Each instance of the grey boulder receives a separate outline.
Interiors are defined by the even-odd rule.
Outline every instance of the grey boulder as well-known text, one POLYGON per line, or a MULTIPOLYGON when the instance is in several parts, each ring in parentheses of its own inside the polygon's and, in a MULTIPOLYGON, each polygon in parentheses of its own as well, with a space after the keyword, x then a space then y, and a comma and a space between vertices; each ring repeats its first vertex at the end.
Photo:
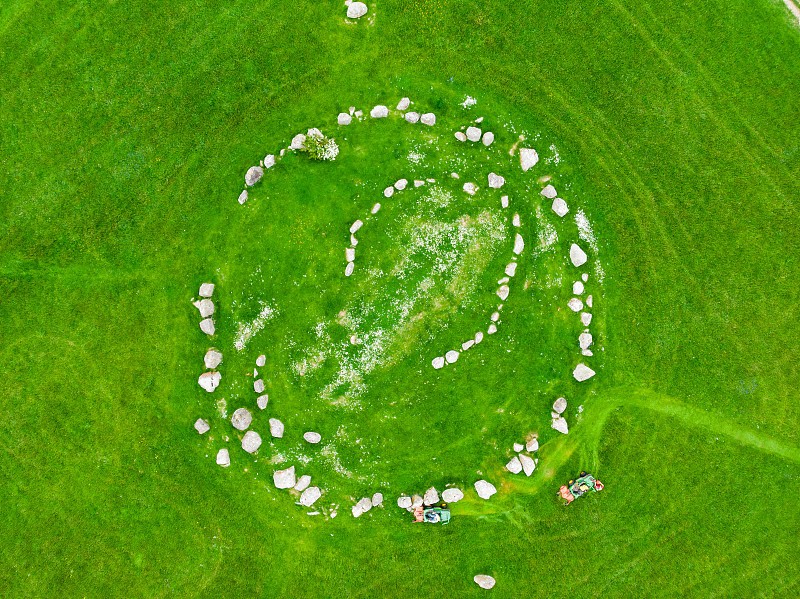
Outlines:
POLYGON ((198 433, 202 435, 210 430, 210 425, 204 420, 199 418, 195 423, 194 426, 198 433))
POLYGON ((214 322, 212 318, 206 318, 200 322, 201 331, 209 335, 214 335, 215 331, 215 327, 214 322))
POLYGON ((487 590, 492 588, 495 586, 496 582, 494 578, 488 575, 476 575, 474 578, 475 583, 482 588, 487 590))
POLYGON ((582 363, 579 363, 574 370, 573 375, 575 379, 579 382, 585 381, 592 377, 596 374, 592 369, 582 363))
POLYGON ((282 438, 284 431, 284 426, 282 422, 277 419, 273 418, 269 420, 270 428, 271 435, 276 438, 282 438))
POLYGON ((437 491, 434 487, 430 487, 425 493, 423 497, 423 501, 424 505, 432 505, 439 502, 439 495, 437 491))
POLYGON ((207 369, 215 369, 221 362, 223 358, 222 354, 214 349, 209 349, 204 357, 204 363, 207 369))
POLYGON ((494 495, 497 491, 496 487, 487 481, 482 479, 475 482, 474 486, 478 496, 487 501, 492 495, 494 495))
POLYGON ((276 488, 281 489, 288 489, 293 488, 296 482, 295 468, 293 465, 292 467, 282 470, 275 471, 273 475, 273 481, 276 488))
POLYGON ((442 496, 443 501, 447 503, 454 503, 460 501, 464 496, 463 492, 457 488, 450 488, 443 491, 442 496))
POLYGON ((263 169, 258 166, 253 166, 246 172, 245 182, 247 186, 253 186, 262 178, 263 174, 263 169))
POLYGON ((231 422, 234 427, 238 430, 243 431, 248 428, 252 421, 252 416, 250 412, 245 408, 238 408, 234 413, 231 418, 231 422))
POLYGON ((321 496, 321 491, 318 487, 314 486, 315 487, 310 487, 304 490, 301 495, 299 501, 303 506, 308 507, 312 506, 321 496))
POLYGON ((255 452, 260 446, 262 442, 260 435, 254 431, 247 431, 242 440, 242 446, 243 450, 251 454, 255 452))
POLYGON ((215 460, 217 464, 223 467, 228 467, 230 464, 230 459, 228 450, 223 448, 219 450, 215 460))
POLYGON ((522 148, 520 151, 520 161, 522 170, 526 171, 538 163, 539 158, 537 153, 534 149, 522 148))
POLYGON ((304 433, 303 438, 308 442, 314 444, 318 444, 321 440, 321 435, 318 433, 309 431, 309 432, 304 433))
POLYGON ((221 373, 217 372, 206 372, 199 376, 198 380, 198 384, 204 389, 208 392, 212 392, 216 389, 220 382, 221 378, 221 373))
POLYGON ((356 2, 351 2, 347 9, 347 17, 354 19, 359 18, 363 16, 367 13, 368 9, 366 4, 362 2, 358 1, 356 2))
POLYGON ((587 255, 578 245, 573 243, 570 248, 570 260, 574 266, 578 267, 586 263, 587 259, 587 255))
POLYGON ((212 297, 215 286, 213 283, 204 283, 200 286, 198 295, 202 298, 212 297))

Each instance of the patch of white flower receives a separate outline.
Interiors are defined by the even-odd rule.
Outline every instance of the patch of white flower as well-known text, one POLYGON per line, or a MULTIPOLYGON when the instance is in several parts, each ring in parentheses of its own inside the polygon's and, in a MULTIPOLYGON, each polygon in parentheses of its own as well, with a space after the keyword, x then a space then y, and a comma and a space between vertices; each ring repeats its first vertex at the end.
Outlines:
POLYGON ((259 303, 262 309, 258 316, 249 323, 239 323, 237 332, 234 339, 234 345, 238 352, 244 349, 249 340, 257 333, 277 314, 277 310, 262 301, 259 303))
POLYGON ((339 152, 339 148, 334 139, 332 138, 328 138, 323 142, 321 149, 320 156, 322 160, 331 161, 335 159, 339 152))
POLYGON ((422 163, 424 161, 425 155, 419 152, 412 150, 408 155, 408 161, 413 164, 417 165, 422 163))
POLYGON ((461 104, 461 106, 465 108, 469 108, 477 104, 477 100, 471 96, 467 95, 464 100, 461 104))

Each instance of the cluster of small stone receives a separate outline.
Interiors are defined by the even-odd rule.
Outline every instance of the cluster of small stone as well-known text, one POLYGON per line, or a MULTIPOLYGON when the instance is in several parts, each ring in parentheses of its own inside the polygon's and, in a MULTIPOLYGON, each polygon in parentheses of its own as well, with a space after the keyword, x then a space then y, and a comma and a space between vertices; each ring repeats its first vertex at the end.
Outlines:
POLYGON ((505 468, 513 474, 518 474, 522 471, 529 478, 534 471, 539 460, 523 453, 523 449, 529 454, 537 451, 539 447, 538 439, 534 437, 524 445, 520 443, 514 443, 513 447, 513 451, 516 455, 512 457, 510 461, 506 464, 505 468))

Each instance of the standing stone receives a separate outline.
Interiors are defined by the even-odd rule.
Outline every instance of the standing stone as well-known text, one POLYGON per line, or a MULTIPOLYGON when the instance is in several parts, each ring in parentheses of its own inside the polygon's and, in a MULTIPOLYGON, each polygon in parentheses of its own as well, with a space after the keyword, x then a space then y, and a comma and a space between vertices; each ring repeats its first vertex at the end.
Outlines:
POLYGON ((466 135, 462 132, 458 131, 454 133, 457 140, 463 142, 467 140, 467 139, 466 135))
POLYGON ((487 327, 487 332, 490 336, 491 335, 497 332, 497 328, 495 324, 490 324, 488 328, 487 327))
POLYGON ((494 587, 496 583, 495 579, 493 577, 486 575, 476 575, 474 578, 475 583, 479 585, 482 589, 490 589, 494 587))
POLYGON ((246 172, 245 182, 247 186, 253 186, 262 178, 263 174, 263 169, 258 166, 253 166, 246 172))
POLYGON ((409 112, 405 113, 404 117, 406 121, 413 124, 417 123, 420 119, 420 117, 419 113, 411 111, 412 112, 409 112))
POLYGON ((259 379, 254 382, 254 391, 257 393, 263 393, 265 386, 263 379, 259 379))
POLYGON ((347 9, 347 17, 354 19, 359 18, 365 15, 368 11, 367 6, 365 3, 358 1, 354 2, 351 2, 347 9))
POLYGON ((573 243, 570 249, 570 259, 574 266, 579 267, 586 263, 587 259, 587 255, 578 245, 573 243))
POLYGON ((487 147, 493 143, 495 137, 493 133, 491 132, 486 132, 483 136, 482 143, 487 147))
POLYGON ((500 299, 504 301, 507 299, 510 291, 510 289, 508 285, 504 284, 496 292, 500 299))
POLYGON ((310 486, 311 479, 310 475, 303 475, 297 479, 295 486, 294 484, 294 489, 301 492, 310 486))
POLYGON ((552 428, 564 434, 568 434, 568 428, 567 421, 562 417, 553 419, 551 426, 552 428))
POLYGON ((518 263, 516 262, 512 262, 507 265, 505 269, 505 273, 506 275, 511 277, 515 276, 515 272, 518 265, 518 263))
POLYGON ((268 395, 266 394, 262 394, 264 395, 260 395, 257 399, 257 406, 262 410, 266 409, 266 408, 268 404, 268 395))
POLYGON ((373 507, 377 507, 382 506, 383 498, 383 497, 382 493, 378 492, 374 494, 373 495, 371 499, 371 503, 373 507))
POLYGON ((355 259, 355 249, 353 248, 347 248, 345 249, 346 257, 346 261, 349 262, 353 262, 355 259))
POLYGON ((487 500, 493 495, 497 492, 497 490, 494 485, 482 479, 475 482, 474 486, 478 496, 485 500, 487 500))
POLYGON ((309 431, 309 432, 304 433, 303 437, 305 441, 314 444, 318 444, 321 440, 321 435, 316 432, 309 431))
POLYGON ((584 332, 579 335, 579 344, 581 349, 584 350, 588 349, 593 343, 593 338, 591 334, 584 332))
POLYGON ((519 457, 522 467, 522 469, 526 476, 530 477, 535 469, 535 464, 533 459, 526 455, 520 453, 519 457))
POLYGON ((270 428, 271 435, 276 438, 282 438, 284 431, 284 426, 282 422, 277 419, 273 418, 269 420, 270 428))
POLYGON ((579 363, 574 370, 573 375, 575 379, 579 382, 585 381, 592 377, 596 374, 592 369, 582 363, 579 363))
POLYGON ((294 136, 290 144, 289 148, 293 150, 299 150, 303 149, 306 138, 305 134, 300 133, 294 136))
POLYGON ((534 149, 522 148, 520 151, 520 161, 522 170, 525 171, 529 170, 532 167, 537 164, 539 158, 537 153, 534 149))
POLYGON ((194 424, 195 429, 202 435, 210 430, 210 425, 204 420, 199 418, 194 424))
POLYGON ((215 286, 213 283, 204 283, 200 286, 198 295, 202 298, 207 298, 212 296, 215 286))
POLYGON ((445 354, 445 358, 449 364, 455 363, 458 359, 459 355, 459 352, 455 350, 450 350, 445 354))
POLYGON ((522 470, 522 465, 519 458, 515 455, 505 466, 508 471, 514 474, 519 474, 522 470))
POLYGON ((432 360, 432 365, 434 369, 441 369, 445 364, 445 358, 443 357, 437 357, 432 360))
POLYGON ((408 97, 404 97, 398 102, 397 106, 397 110, 400 111, 404 111, 408 109, 410 105, 410 100, 408 97))
POLYGON ((588 273, 583 273, 581 276, 583 282, 586 283, 588 280, 588 273))
POLYGON ((578 298, 571 298, 567 304, 570 309, 575 312, 581 311, 583 307, 583 302, 578 298))
POLYGON ((347 277, 351 276, 354 270, 354 262, 349 262, 346 267, 345 272, 345 276, 347 277))
POLYGON ((398 507, 404 509, 408 509, 412 506, 412 501, 411 497, 401 495, 398 499, 397 502, 398 507))
POLYGON ((388 117, 389 111, 388 107, 381 105, 376 105, 370 112, 370 116, 373 118, 383 118, 388 117))
POLYGON ((501 204, 502 208, 507 208, 509 205, 509 196, 506 195, 501 197, 501 204))
POLYGON ((262 354, 257 357, 256 362, 257 367, 261 367, 265 366, 266 360, 266 356, 262 354))
POLYGON ((429 506, 439 502, 439 495, 437 491, 433 486, 426 491, 424 495, 423 500, 424 505, 428 505, 429 506))
POLYGON ((200 322, 201 331, 209 335, 214 335, 215 331, 215 327, 214 322, 212 318, 206 318, 200 322))
POLYGON ((512 219, 512 225, 516 227, 520 227, 521 225, 520 217, 518 213, 515 213, 512 219))
POLYGON ((467 341, 462 343, 462 351, 465 351, 472 347, 475 343, 474 339, 471 339, 467 341))
POLYGON ((405 189, 408 183, 407 179, 402 178, 397 181, 394 185, 395 188, 399 191, 401 191, 405 189))
POLYGON ((222 354, 214 349, 209 349, 204 357, 204 363, 207 369, 215 369, 221 362, 223 358, 222 354))
POLYGON ((569 211, 568 207, 566 203, 563 199, 559 198, 554 198, 552 205, 552 210, 560 217, 565 216, 569 211))
POLYGON ((281 489, 288 489, 293 488, 296 482, 295 467, 291 466, 292 467, 282 470, 275 471, 273 475, 273 481, 276 488, 281 489))
POLYGON ((562 414, 566 410, 567 406, 567 402, 564 397, 560 397, 553 403, 553 411, 558 414, 562 414))
POLYGON ((267 155, 264 159, 264 169, 268 169, 272 167, 276 164, 276 159, 274 155, 267 155))
POLYGON ((581 321, 584 327, 585 326, 589 326, 591 322, 592 318, 592 314, 583 312, 582 314, 581 312, 581 321))
POLYGON ((414 494, 412 497, 412 501, 411 508, 414 509, 423 505, 423 498, 422 496, 418 494, 414 494))
POLYGON ((223 448, 219 450, 216 459, 216 463, 222 467, 226 467, 230 466, 230 459, 228 450, 223 448))
POLYGON ((231 422, 234 427, 239 430, 242 431, 246 430, 252 422, 252 416, 250 412, 245 408, 238 408, 234 413, 231 418, 231 422))
POLYGON ((457 488, 450 488, 443 491, 442 496, 442 500, 447 503, 454 503, 460 501, 464 496, 463 492, 457 488))
POLYGON ((242 205, 247 201, 248 197, 248 192, 247 190, 243 190, 240 194, 238 198, 238 202, 242 205))
POLYGON ((540 192, 545 198, 552 199, 557 196, 557 192, 554 186, 549 184, 540 192))
POLYGON ((467 193, 471 195, 475 194, 477 190, 477 188, 474 183, 470 182, 468 182, 463 184, 463 190, 467 193))
POLYGON ((198 380, 198 384, 204 389, 208 392, 212 392, 216 389, 220 382, 221 378, 221 374, 218 372, 206 372, 199 376, 198 380))
POLYGON ((489 187, 497 189, 502 187, 505 183, 505 179, 501 176, 491 172, 488 176, 488 181, 489 187))
POLYGON ((478 331, 475 336, 475 343, 478 344, 482 341, 484 336, 483 332, 479 331, 478 331))
POLYGON ((262 442, 260 435, 254 431, 247 431, 244 436, 242 440, 242 448, 247 452, 252 454, 259 448, 262 442))
POLYGON ((583 294, 584 290, 584 286, 583 282, 579 281, 577 281, 573 283, 573 294, 575 295, 579 295, 583 294))
POLYGON ((388 186, 390 187, 386 187, 383 193, 383 194, 386 198, 390 197, 394 194, 395 190, 394 186, 388 186))
POLYGON ((539 443, 537 438, 533 438, 531 441, 527 442, 526 446, 526 450, 529 452, 533 452, 537 451, 539 447, 539 443))
POLYGON ((524 240, 520 234, 516 234, 515 243, 514 247, 513 252, 518 255, 523 251, 524 247, 524 240))
POLYGON ((426 113, 421 115, 420 120, 424 124, 430 126, 434 125, 436 121, 436 116, 432 113, 426 113))
POLYGON ((593 305, 593 299, 592 295, 589 295, 587 298, 586 302, 587 306, 591 308, 593 305))
POLYGON ((365 513, 371 509, 372 505, 371 498, 367 497, 364 497, 357 502, 356 507, 360 507, 361 513, 365 513))
POLYGON ((318 487, 314 486, 315 487, 310 487, 304 490, 301 495, 299 501, 303 506, 308 507, 312 506, 321 496, 321 491, 318 487))
POLYGON ((350 234, 354 234, 362 227, 364 223, 360 220, 356 220, 350 228, 350 234))
POLYGON ((473 142, 480 141, 482 132, 481 129, 473 126, 469 126, 466 131, 466 135, 467 139, 473 142))
POLYGON ((339 114, 337 118, 337 123, 340 125, 345 126, 351 124, 352 120, 352 116, 346 113, 339 113, 339 114))

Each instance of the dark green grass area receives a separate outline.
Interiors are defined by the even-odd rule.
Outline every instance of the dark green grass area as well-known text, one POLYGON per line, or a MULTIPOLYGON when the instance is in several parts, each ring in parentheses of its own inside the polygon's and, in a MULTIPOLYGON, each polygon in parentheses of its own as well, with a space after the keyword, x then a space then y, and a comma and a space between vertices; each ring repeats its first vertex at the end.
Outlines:
MULTIPOLYGON (((699 597, 795 597, 799 580, 798 442, 798 199, 800 195, 800 35, 780 2, 565 2, 510 3, 380 2, 373 6, 375 23, 345 24, 340 2, 248 4, 13 3, 0 9, 0 335, 4 382, 0 396, 0 597, 311 597, 480 596, 471 576, 483 572, 497 577, 494 596, 699 597), (483 301, 425 322, 419 355, 372 374, 364 412, 325 409, 313 402, 319 381, 302 382, 286 372, 317 320, 346 308, 354 295, 341 275, 346 231, 399 176, 427 176, 398 162, 407 151, 401 122, 338 132, 335 113, 410 97, 452 129, 463 93, 556 143, 563 160, 553 174, 572 208, 582 207, 593 222, 606 275, 603 294, 595 295, 599 376, 580 387, 568 379, 579 327, 547 303, 566 300, 573 275, 565 275, 562 289, 512 290, 498 335, 436 375, 427 367, 435 350, 465 340, 483 301), (273 413, 293 431, 308 427, 365 439, 365 450, 341 446, 342 463, 355 471, 363 458, 375 480, 341 479, 323 499, 341 503, 336 520, 314 520, 271 484, 271 452, 300 451, 302 446, 269 442, 250 463, 238 452, 227 470, 212 461, 224 433, 237 440, 213 413, 215 399, 251 403, 253 359, 265 352, 270 410, 255 415, 260 431, 273 413), (259 305, 241 298, 277 300, 285 311, 239 355, 226 351, 222 386, 212 398, 195 384, 206 347, 190 297, 206 279, 217 283, 219 347, 231 347, 236 322, 255 317, 259 305), (470 491, 447 528, 413 526, 394 503, 398 488, 411 493, 452 482, 468 487, 481 474, 498 485, 499 495, 484 503, 470 491), (334 167, 290 155, 265 177, 244 207, 235 203, 247 168, 311 126, 348 139, 334 167), (543 440, 538 469, 529 480, 502 473, 506 447, 530 430, 543 440), (584 468, 597 474, 607 488, 564 509, 554 495, 559 485, 584 468), (342 495, 372 493, 391 477, 385 507, 354 521, 342 495), (548 406, 561 393, 586 405, 579 418, 571 401, 566 438, 549 429, 548 406), (208 437, 199 437, 190 425, 200 415, 217 418, 208 437)), ((368 264, 390 263, 406 199, 384 207, 385 228, 366 228, 356 254, 368 264)), ((534 235, 534 205, 518 174, 507 182, 529 236, 534 235)), ((559 272, 554 258, 524 253, 519 271, 538 282, 559 272)), ((476 295, 490 298, 508 249, 491 258, 476 295)), ((449 140, 428 157, 449 171, 456 142, 449 140)), ((312 460, 307 471, 326 489, 327 468, 312 460)), ((506 138, 494 162, 512 170, 506 138)), ((560 231, 555 255, 563 257, 572 239, 560 231)))

